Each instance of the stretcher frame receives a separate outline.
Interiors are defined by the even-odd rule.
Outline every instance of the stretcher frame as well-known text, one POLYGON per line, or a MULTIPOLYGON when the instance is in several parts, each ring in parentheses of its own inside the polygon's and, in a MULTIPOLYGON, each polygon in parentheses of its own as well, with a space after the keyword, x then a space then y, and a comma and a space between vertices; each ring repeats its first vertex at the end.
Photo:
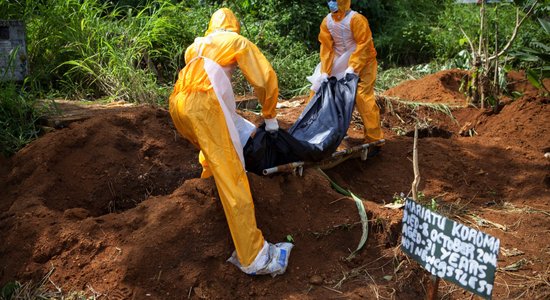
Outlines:
POLYGON ((266 176, 278 173, 293 173, 291 174, 302 176, 304 168, 319 168, 323 170, 332 168, 351 158, 360 157, 362 161, 368 160, 368 152, 369 148, 378 145, 382 144, 386 141, 383 139, 378 141, 355 146, 334 152, 331 156, 323 160, 316 162, 309 162, 301 161, 293 162, 269 168, 263 170, 262 174, 266 176))

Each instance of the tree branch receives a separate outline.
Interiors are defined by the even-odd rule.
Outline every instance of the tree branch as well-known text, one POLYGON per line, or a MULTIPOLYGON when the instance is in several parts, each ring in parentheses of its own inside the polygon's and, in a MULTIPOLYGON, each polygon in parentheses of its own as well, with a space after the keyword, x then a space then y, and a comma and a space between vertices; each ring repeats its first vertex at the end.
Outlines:
POLYGON ((412 185, 412 196, 414 201, 417 202, 418 200, 418 188, 420 181, 420 177, 418 163, 417 147, 418 133, 418 124, 415 124, 414 140, 413 145, 413 163, 414 179, 412 185))
POLYGON ((519 18, 519 8, 517 9, 516 18, 516 24, 513 31, 512 35, 510 39, 500 52, 488 58, 488 62, 496 59, 506 53, 506 52, 510 47, 516 38, 517 36, 518 31, 520 27, 527 17, 530 16, 533 11, 539 0, 536 0, 525 15, 520 21, 519 18))
POLYGON ((459 27, 461 31, 465 37, 470 47, 471 51, 472 60, 475 61, 476 61, 477 57, 477 54, 475 50, 475 47, 472 42, 468 35, 465 32, 462 27, 459 27))
POLYGON ((482 56, 482 48, 484 43, 483 43, 485 20, 485 1, 482 1, 481 3, 480 14, 480 28, 479 45, 479 49, 478 53, 481 58, 482 56))

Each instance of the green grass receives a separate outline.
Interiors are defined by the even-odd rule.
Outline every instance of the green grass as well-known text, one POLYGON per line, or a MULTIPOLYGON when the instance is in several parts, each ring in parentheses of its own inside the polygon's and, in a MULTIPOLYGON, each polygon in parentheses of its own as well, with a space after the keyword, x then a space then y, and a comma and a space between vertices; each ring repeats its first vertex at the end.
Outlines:
POLYGON ((2 154, 7 157, 12 155, 27 144, 39 136, 40 129, 37 124, 40 113, 35 107, 35 99, 18 87, 13 83, 0 83, 0 150, 2 154))
MULTIPOLYGON (((180 69, 184 67, 184 52, 196 37, 204 35, 211 15, 218 7, 214 5, 198 6, 190 3, 159 0, 148 2, 139 8, 124 6, 115 6, 110 2, 95 0, 66 0, 50 6, 40 2, 31 2, 22 7, 27 25, 29 64, 41 68, 34 68, 29 80, 34 89, 48 92, 54 90, 64 98, 93 100, 104 99, 111 101, 123 100, 140 103, 165 104, 180 69)), ((308 83, 306 79, 318 61, 318 49, 313 51, 304 42, 279 32, 278 23, 272 20, 259 20, 252 22, 246 21, 242 34, 258 44, 278 74, 280 94, 287 99, 307 90, 308 83)), ((243 76, 235 76, 235 87, 237 94, 251 91, 243 76)))

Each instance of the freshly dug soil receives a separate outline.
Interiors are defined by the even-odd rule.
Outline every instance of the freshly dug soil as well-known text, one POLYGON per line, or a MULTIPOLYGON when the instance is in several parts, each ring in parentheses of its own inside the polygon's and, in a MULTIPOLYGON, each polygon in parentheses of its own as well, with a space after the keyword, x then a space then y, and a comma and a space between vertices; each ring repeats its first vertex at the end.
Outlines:
MULTIPOLYGON (((234 249, 213 179, 199 179, 198 150, 178 135, 166 110, 150 107, 128 107, 112 112, 105 110, 93 117, 45 135, 9 158, 0 161, 0 286, 12 281, 36 282, 54 268, 46 288, 54 290, 53 282, 65 292, 76 291, 109 299, 374 299, 382 298, 415 299, 424 298, 429 278, 427 273, 399 250, 402 210, 383 207, 401 193, 408 194, 413 179, 412 150, 414 123, 421 121, 419 149, 422 201, 435 202, 440 213, 499 238, 502 252, 498 260, 498 267, 505 267, 523 259, 524 264, 515 272, 498 270, 493 297, 497 299, 545 299, 549 298, 550 228, 550 162, 542 156, 550 148, 549 99, 524 82, 523 96, 516 99, 505 98, 499 112, 465 108, 454 109, 450 115, 430 107, 416 107, 380 100, 386 143, 381 154, 366 161, 351 159, 325 172, 332 180, 362 198, 369 218, 369 237, 363 249, 354 257, 348 257, 357 246, 362 233, 359 215, 353 200, 336 192, 325 177, 315 168, 306 168, 302 177, 289 174, 281 174, 265 177, 249 174, 258 225, 269 242, 279 242, 291 237, 295 243, 287 272, 281 276, 248 276, 226 261, 234 249), (524 253, 514 256, 503 254, 515 248, 524 253)), ((412 82, 407 82, 385 93, 402 99, 454 105, 465 101, 456 84, 465 73, 453 69, 412 82)), ((448 299, 470 298, 470 293, 442 281, 438 293, 448 299)), ((289 128, 304 107, 279 108, 280 127, 289 128)), ((361 119, 355 118, 344 143, 358 143, 362 138, 361 119)), ((248 111, 242 114, 257 124, 261 119, 248 111)))
POLYGON ((412 80, 406 81, 399 85, 389 89, 383 93, 383 95, 397 97, 407 100, 413 101, 435 103, 444 103, 452 105, 466 105, 466 97, 460 90, 460 86, 465 86, 468 79, 468 72, 457 69, 451 69, 432 74, 417 80, 412 80))

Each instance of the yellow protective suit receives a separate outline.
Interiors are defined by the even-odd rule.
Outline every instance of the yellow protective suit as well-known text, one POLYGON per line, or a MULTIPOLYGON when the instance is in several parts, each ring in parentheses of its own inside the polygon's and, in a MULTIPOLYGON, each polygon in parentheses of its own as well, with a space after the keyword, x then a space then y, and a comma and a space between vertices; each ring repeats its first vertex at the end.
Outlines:
MULTIPOLYGON (((350 0, 337 0, 338 6, 338 11, 330 14, 325 17, 321 24, 318 38, 321 44, 320 50, 321 72, 331 75, 333 64, 335 57, 342 54, 351 46, 355 47, 349 58, 347 65, 360 77, 356 98, 356 106, 361 116, 364 126, 364 134, 366 142, 373 142, 383 139, 383 134, 380 124, 380 112, 375 100, 374 88, 377 72, 376 50, 375 50, 371 31, 367 19, 362 15, 350 10, 350 0), (331 32, 330 26, 338 26, 338 30, 333 32, 339 35, 335 37, 331 32), (345 40, 350 38, 350 42, 345 40)), ((310 94, 313 96, 314 92, 310 94)))
POLYGON ((240 34, 240 25, 234 14, 228 9, 220 9, 213 14, 205 38, 198 38, 185 52, 186 66, 180 72, 172 94, 169 99, 170 113, 178 132, 201 150, 200 157, 201 164, 205 167, 202 177, 207 177, 211 173, 214 177, 240 264, 246 267, 252 263, 264 245, 264 239, 261 231, 257 228, 253 202, 245 169, 232 140, 227 123, 227 118, 214 89, 215 84, 211 82, 205 68, 207 61, 212 61, 225 70, 230 69, 238 65, 246 78, 253 87, 262 107, 262 114, 265 119, 275 118, 275 111, 278 95, 278 86, 276 74, 264 56, 254 44, 240 34))

